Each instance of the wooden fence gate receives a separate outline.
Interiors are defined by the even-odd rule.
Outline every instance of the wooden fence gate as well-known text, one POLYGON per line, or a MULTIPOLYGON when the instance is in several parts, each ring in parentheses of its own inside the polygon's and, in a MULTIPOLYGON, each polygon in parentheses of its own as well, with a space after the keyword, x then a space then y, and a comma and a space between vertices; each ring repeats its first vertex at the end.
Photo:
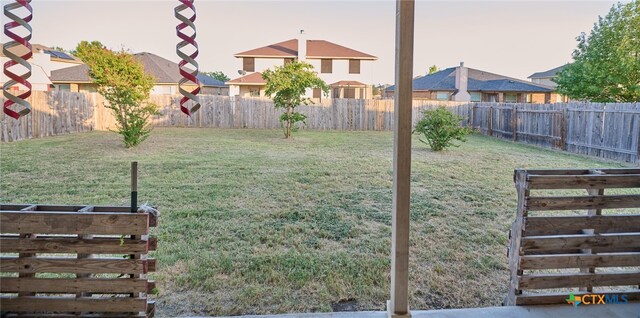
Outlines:
POLYGON ((632 301, 640 299, 640 197, 637 190, 640 186, 640 169, 594 169, 590 170, 515 170, 514 180, 518 193, 518 207, 516 219, 511 228, 508 255, 511 274, 510 285, 505 305, 566 304, 572 292, 574 297, 581 297, 587 294, 606 294, 611 299, 632 301), (563 196, 549 196, 560 191, 563 196), (531 191, 540 191, 539 195, 532 195, 531 191), (612 192, 605 196, 605 189, 612 192))
POLYGON ((157 240, 149 235, 149 228, 157 225, 157 213, 130 213, 130 207, 91 206, 4 205, 0 205, 0 249, 2 253, 0 260, 0 293, 0 308, 7 317, 153 317, 154 305, 146 296, 155 289, 155 282, 147 280, 146 274, 156 270, 156 260, 147 258, 148 251, 156 249, 157 240))

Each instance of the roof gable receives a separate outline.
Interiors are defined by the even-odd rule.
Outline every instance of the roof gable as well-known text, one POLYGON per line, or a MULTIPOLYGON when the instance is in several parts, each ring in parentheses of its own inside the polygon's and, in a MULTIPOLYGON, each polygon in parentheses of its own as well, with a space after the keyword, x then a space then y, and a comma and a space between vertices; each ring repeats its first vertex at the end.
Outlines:
POLYGON ((564 69, 568 64, 567 64, 560 66, 546 71, 534 73, 527 78, 535 79, 533 78, 546 78, 555 77, 557 73, 558 73, 564 69))
MULTIPOLYGON (((313 58, 356 59, 377 60, 375 56, 365 53, 324 40, 307 40, 307 58, 313 59, 313 58)), ((262 57, 285 58, 296 58, 298 55, 298 39, 291 39, 286 41, 238 53, 233 56, 238 57, 262 57)))

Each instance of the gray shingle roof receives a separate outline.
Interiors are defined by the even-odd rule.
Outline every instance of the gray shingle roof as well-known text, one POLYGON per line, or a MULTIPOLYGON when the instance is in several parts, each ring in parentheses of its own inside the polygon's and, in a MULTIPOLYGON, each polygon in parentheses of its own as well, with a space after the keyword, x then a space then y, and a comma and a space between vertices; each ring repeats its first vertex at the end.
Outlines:
MULTIPOLYGON (((480 92, 484 91, 491 92, 495 91, 502 92, 551 92, 553 89, 544 85, 529 82, 505 76, 474 69, 468 67, 468 91, 476 91, 480 92)), ((456 67, 451 67, 438 72, 420 77, 413 80, 413 91, 455 91, 455 73, 456 67)), ((387 90, 394 91, 394 86, 390 86, 387 90)))
POLYGON ((226 87, 229 85, 227 85, 223 82, 213 78, 210 76, 201 73, 197 75, 198 80, 200 81, 203 86, 211 86, 222 87, 226 87))
POLYGON ((553 77, 559 72, 563 70, 568 64, 566 64, 561 66, 542 72, 538 72, 531 75, 527 78, 548 78, 553 77))
POLYGON ((88 82, 92 82, 88 75, 89 67, 85 64, 75 66, 56 70, 51 71, 50 80, 54 83, 67 83, 88 82))
MULTIPOLYGON (((177 84, 182 77, 179 72, 179 67, 177 63, 166 59, 151 53, 143 52, 134 54, 134 58, 141 63, 146 73, 152 76, 157 84, 177 84)), ((85 64, 57 70, 51 72, 51 82, 89 82, 91 81, 88 75, 89 67, 85 64)), ((198 78, 201 82, 202 86, 226 87, 229 86, 204 74, 199 74, 198 78)))

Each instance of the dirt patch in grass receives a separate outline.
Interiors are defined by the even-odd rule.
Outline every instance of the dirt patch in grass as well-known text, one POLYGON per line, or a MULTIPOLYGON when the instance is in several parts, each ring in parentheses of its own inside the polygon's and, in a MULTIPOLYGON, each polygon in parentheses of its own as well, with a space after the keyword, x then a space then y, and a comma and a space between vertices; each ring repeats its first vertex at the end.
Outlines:
MULTIPOLYGON (((301 131, 292 141, 284 141, 279 130, 169 129, 155 129, 151 137, 138 148, 125 150, 116 134, 96 132, 0 144, 0 198, 1 202, 77 204, 129 204, 129 161, 138 160, 140 168, 139 199, 161 207, 160 225, 153 233, 160 238, 155 256, 160 270, 153 275, 158 282, 157 316, 256 314, 345 310, 384 310, 389 293, 392 180, 392 132, 325 132, 301 131)), ((412 189, 410 282, 410 308, 451 308, 500 305, 506 293, 508 277, 506 253, 508 227, 515 216, 516 198, 511 176, 514 168, 575 168, 614 167, 622 165, 472 135, 461 147, 435 153, 414 139, 412 171, 412 189)))

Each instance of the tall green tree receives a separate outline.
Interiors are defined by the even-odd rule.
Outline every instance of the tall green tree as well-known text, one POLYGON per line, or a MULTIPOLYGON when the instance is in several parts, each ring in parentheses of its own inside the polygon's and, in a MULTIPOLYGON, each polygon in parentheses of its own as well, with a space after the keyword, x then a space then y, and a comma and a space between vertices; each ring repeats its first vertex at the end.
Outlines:
POLYGON ((285 112, 280 116, 280 120, 283 126, 285 138, 290 138, 292 130, 297 122, 304 122, 307 116, 294 111, 297 106, 311 103, 310 99, 305 97, 306 91, 313 88, 320 88, 326 95, 329 90, 328 85, 321 79, 317 75, 309 63, 295 61, 290 63, 267 70, 262 73, 262 77, 266 82, 265 94, 273 97, 274 104, 276 108, 284 108, 285 112))
POLYGON ((599 17, 589 35, 583 33, 577 37, 578 44, 573 53, 574 62, 563 69, 555 80, 558 84, 558 92, 573 99, 601 102, 635 102, 640 101, 640 0, 636 0, 625 4, 619 3, 613 6, 605 17, 599 17))
POLYGON ((135 60, 133 56, 123 50, 115 52, 108 49, 98 41, 89 42, 83 41, 76 47, 76 53, 79 58, 88 65, 90 78, 97 86, 97 90, 108 102, 107 107, 112 110, 117 122, 117 132, 123 136, 125 147, 129 148, 137 145, 143 141, 149 136, 151 129, 148 120, 151 115, 158 113, 158 106, 147 101, 154 84, 153 78, 145 73, 142 65, 135 60))
POLYGON ((228 76, 221 71, 214 71, 212 72, 202 72, 202 73, 220 81, 225 82, 229 81, 230 79, 228 76))
POLYGON ((428 74, 432 74, 439 71, 439 68, 435 65, 431 65, 433 66, 430 66, 428 70, 428 74))

